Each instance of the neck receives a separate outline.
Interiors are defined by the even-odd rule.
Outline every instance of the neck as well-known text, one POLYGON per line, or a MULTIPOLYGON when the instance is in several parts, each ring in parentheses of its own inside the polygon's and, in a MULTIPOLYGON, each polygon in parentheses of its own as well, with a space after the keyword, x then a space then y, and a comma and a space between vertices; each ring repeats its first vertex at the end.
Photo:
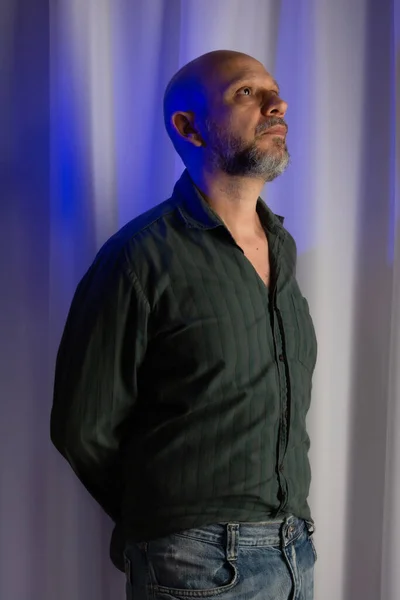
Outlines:
POLYGON ((217 215, 221 218, 235 239, 252 236, 260 232, 260 223, 256 209, 257 201, 265 184, 264 180, 248 177, 235 177, 222 173, 211 173, 204 171, 197 174, 190 169, 189 173, 192 180, 206 201, 217 215))

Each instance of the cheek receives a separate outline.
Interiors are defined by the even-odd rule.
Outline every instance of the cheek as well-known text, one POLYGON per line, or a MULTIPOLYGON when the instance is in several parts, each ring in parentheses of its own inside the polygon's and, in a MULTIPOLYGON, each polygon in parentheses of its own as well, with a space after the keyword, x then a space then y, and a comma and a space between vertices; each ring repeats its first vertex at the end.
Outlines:
POLYGON ((240 131, 242 138, 247 140, 249 143, 254 142, 257 136, 257 128, 259 125, 259 119, 255 118, 254 114, 247 114, 243 116, 237 124, 237 131, 240 131))
POLYGON ((256 119, 254 114, 250 114, 247 112, 241 111, 223 110, 221 109, 210 114, 208 118, 204 120, 204 124, 201 131, 205 142, 224 146, 229 142, 242 145, 243 144, 248 145, 254 143, 256 137, 255 133, 259 120, 256 119))

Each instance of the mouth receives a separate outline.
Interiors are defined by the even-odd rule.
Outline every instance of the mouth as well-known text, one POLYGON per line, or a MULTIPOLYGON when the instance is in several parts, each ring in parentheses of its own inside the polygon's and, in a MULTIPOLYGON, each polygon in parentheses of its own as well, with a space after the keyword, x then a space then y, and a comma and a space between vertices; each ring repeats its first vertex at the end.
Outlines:
POLYGON ((283 126, 279 125, 268 128, 262 135, 272 135, 285 137, 287 133, 287 128, 283 126))

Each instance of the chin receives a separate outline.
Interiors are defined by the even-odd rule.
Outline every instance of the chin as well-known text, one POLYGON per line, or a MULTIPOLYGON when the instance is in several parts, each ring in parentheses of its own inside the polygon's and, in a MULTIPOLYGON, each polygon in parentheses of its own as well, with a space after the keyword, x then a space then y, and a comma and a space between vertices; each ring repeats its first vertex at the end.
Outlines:
POLYGON ((257 150, 263 154, 278 155, 282 155, 282 153, 287 152, 287 147, 285 142, 282 138, 273 138, 267 143, 262 142, 260 145, 257 145, 257 150))

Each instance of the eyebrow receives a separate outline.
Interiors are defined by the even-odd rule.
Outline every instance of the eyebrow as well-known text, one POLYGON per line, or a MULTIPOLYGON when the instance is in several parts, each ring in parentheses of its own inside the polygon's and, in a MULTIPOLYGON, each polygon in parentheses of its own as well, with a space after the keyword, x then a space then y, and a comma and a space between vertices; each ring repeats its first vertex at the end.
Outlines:
MULTIPOLYGON (((251 79, 255 79, 259 76, 253 75, 255 76, 249 75, 242 75, 244 76, 240 76, 232 81, 226 86, 226 90, 228 90, 231 88, 241 84, 242 83, 246 83, 250 81, 251 79)), ((277 82, 274 78, 271 77, 273 85, 274 86, 276 87, 278 95, 280 94, 280 88, 277 82)))
POLYGON ((273 77, 272 79, 273 83, 277 89, 278 94, 280 94, 280 89, 279 85, 275 79, 273 77))

